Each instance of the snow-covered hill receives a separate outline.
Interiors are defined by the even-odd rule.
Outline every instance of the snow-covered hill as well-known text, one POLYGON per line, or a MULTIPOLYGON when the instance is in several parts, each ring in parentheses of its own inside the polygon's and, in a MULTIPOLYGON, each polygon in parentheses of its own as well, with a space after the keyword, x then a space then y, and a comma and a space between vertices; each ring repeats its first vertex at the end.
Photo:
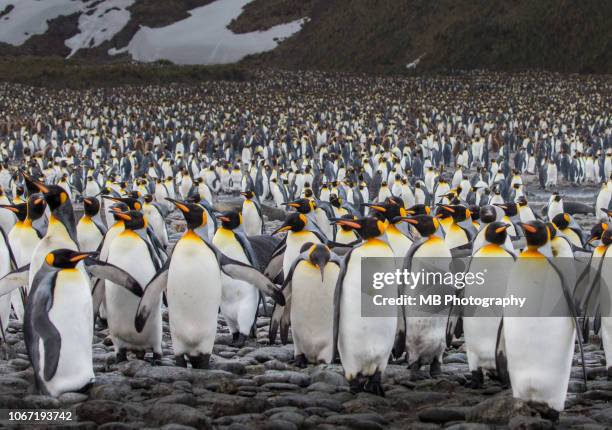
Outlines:
MULTIPOLYGON (((275 26, 267 30, 241 34, 236 34, 227 28, 231 21, 241 15, 244 7, 253 0, 217 0, 187 12, 189 16, 168 25, 156 28, 141 25, 126 46, 105 49, 108 56, 126 52, 135 60, 147 62, 165 59, 180 64, 219 64, 237 62, 246 56, 274 49, 279 41, 292 35, 301 29, 303 19, 275 26)), ((0 41, 18 48, 34 36, 43 35, 49 30, 49 22, 61 16, 78 15, 77 32, 62 42, 69 50, 68 58, 83 50, 90 50, 113 40, 133 19, 130 8, 141 0, 0 0, 0 41)))

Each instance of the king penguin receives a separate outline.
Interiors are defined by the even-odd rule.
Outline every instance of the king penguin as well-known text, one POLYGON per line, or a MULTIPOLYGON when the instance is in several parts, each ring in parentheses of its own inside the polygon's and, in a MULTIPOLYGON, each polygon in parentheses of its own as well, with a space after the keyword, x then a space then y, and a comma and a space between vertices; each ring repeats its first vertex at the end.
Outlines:
POLYGON ((77 236, 80 250, 86 252, 92 252, 98 250, 101 243, 107 230, 99 218, 100 207, 100 203, 98 199, 94 197, 85 197, 83 200, 84 213, 77 225, 77 236))

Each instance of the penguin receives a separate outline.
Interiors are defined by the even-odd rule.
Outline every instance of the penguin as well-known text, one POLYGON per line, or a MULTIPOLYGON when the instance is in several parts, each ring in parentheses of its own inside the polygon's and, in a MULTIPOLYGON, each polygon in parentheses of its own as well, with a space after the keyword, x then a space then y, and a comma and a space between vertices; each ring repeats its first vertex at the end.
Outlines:
POLYGON ((270 343, 274 344, 275 336, 279 326, 281 327, 281 339, 285 344, 288 331, 287 320, 291 323, 294 348, 294 358, 296 366, 305 368, 308 363, 317 364, 323 363, 330 364, 334 356, 333 335, 334 293, 340 270, 341 261, 326 245, 320 244, 305 243, 300 250, 300 254, 292 266, 289 274, 283 286, 283 293, 286 303, 284 307, 276 305, 270 323, 270 343))
POLYGON ((554 192, 551 196, 548 203, 547 212, 547 219, 552 222, 553 219, 556 215, 564 213, 564 208, 562 196, 558 192, 554 192))
POLYGON ((153 196, 149 194, 145 194, 143 198, 144 202, 142 205, 142 211, 151 227, 156 237, 165 249, 169 244, 167 228, 165 221, 165 218, 168 213, 166 206, 153 201, 153 196))
POLYGON ((208 241, 206 225, 208 221, 206 212, 202 206, 185 201, 169 200, 180 210, 187 223, 187 230, 178 241, 171 256, 146 287, 136 313, 135 321, 136 331, 141 332, 145 327, 150 315, 157 312, 162 291, 166 291, 169 313, 170 332, 177 366, 187 367, 186 356, 193 368, 208 368, 217 329, 217 315, 219 307, 223 308, 222 302, 228 280, 232 277, 241 278, 256 286, 284 305, 284 299, 280 291, 260 273, 252 267, 230 259, 224 255, 208 241), (194 279, 206 279, 206 283, 194 282, 194 279))
POLYGON ((25 310, 24 337, 38 390, 43 394, 57 397, 66 392, 87 391, 95 380, 91 345, 93 337, 93 310, 88 277, 83 271, 76 269, 76 264, 92 255, 68 249, 57 249, 47 254, 40 268, 33 278, 31 290, 25 310))
MULTIPOLYGON (((545 403, 551 410, 553 417, 564 409, 575 346, 577 325, 576 312, 569 288, 559 269, 554 265, 550 243, 550 229, 542 222, 537 220, 521 224, 528 245, 519 255, 509 275, 507 294, 519 297, 529 297, 539 313, 547 306, 556 305, 558 298, 562 298, 566 316, 536 315, 535 310, 531 310, 531 314, 521 315, 529 311, 530 306, 503 317, 503 339, 499 343, 504 351, 498 351, 498 362, 506 362, 514 397, 527 402, 545 403)), ((582 351, 582 344, 579 336, 579 346, 582 351)))
MULTIPOLYGON (((337 244, 348 245, 353 245, 360 241, 359 237, 356 233, 354 229, 349 226, 343 225, 341 223, 340 228, 336 228, 336 234, 334 240, 337 244)), ((352 214, 347 214, 340 217, 345 219, 354 220, 355 218, 352 214)))
MULTIPOLYGON (((14 213, 10 211, 0 211, 0 227, 5 235, 9 233, 15 224, 17 219, 14 213)), ((10 205, 11 203, 2 187, 0 187, 0 205, 10 205)))
MULTIPOLYGON (((161 297, 146 325, 141 332, 137 332, 134 325, 134 320, 142 292, 138 295, 126 290, 112 281, 106 281, 103 292, 106 309, 109 332, 114 347, 117 363, 127 360, 127 352, 132 350, 143 358, 146 350, 153 350, 153 363, 159 363, 161 359, 161 340, 162 334, 161 311, 161 297)), ((115 212, 116 216, 124 222, 124 230, 115 237, 109 247, 107 261, 130 274, 142 286, 146 286, 159 270, 161 265, 153 249, 146 232, 147 222, 143 214, 134 210, 126 212, 115 212)))
POLYGON ((380 213, 387 223, 385 234, 390 245, 394 251, 395 257, 403 259, 413 243, 411 239, 403 232, 399 229, 397 225, 402 224, 402 217, 406 216, 407 212, 402 205, 401 201, 397 197, 392 197, 382 204, 365 204, 375 211, 380 213))
POLYGON ((107 230, 98 217, 100 209, 100 203, 96 197, 84 197, 83 202, 84 213, 83 215, 77 224, 77 237, 79 245, 79 250, 87 252, 97 251, 101 243, 107 230))
MULTIPOLYGON (((493 221, 484 228, 484 244, 474 252, 466 273, 482 273, 484 277, 484 285, 467 284, 462 292, 462 296, 475 297, 484 297, 493 293, 487 291, 486 285, 494 285, 499 292, 505 291, 505 287, 501 284, 507 280, 515 258, 514 252, 506 247, 508 231, 511 225, 505 222, 493 221), (501 259, 492 262, 491 258, 501 259)), ((478 308, 463 317, 463 329, 469 369, 471 373, 470 388, 476 389, 481 388, 484 382, 484 375, 483 370, 493 375, 496 370, 496 356, 497 336, 502 317, 501 312, 492 311, 485 308, 478 308)), ((447 330, 447 341, 450 335, 447 330)))
POLYGON ((462 205, 442 205, 440 207, 451 214, 452 222, 447 228, 445 238, 445 242, 448 248, 452 249, 468 245, 471 246, 471 243, 476 235, 476 230, 471 221, 471 213, 469 209, 462 205))
MULTIPOLYGON (((446 328, 447 318, 429 315, 425 317, 414 316, 410 313, 418 314, 420 309, 411 306, 411 310, 404 310, 405 320, 405 338, 406 360, 410 368, 418 369, 423 365, 430 364, 430 374, 433 378, 441 373, 442 355, 446 345, 446 328)), ((445 272, 449 270, 451 256, 451 252, 444 239, 439 236, 441 225, 437 217, 426 215, 419 215, 404 218, 404 221, 415 226, 422 238, 415 242, 408 252, 404 260, 404 270, 416 272, 422 270, 429 271, 433 270, 430 264, 434 264, 434 268, 445 272)), ((414 285, 416 290, 431 287, 428 285, 414 285)), ((405 345, 396 345, 398 355, 405 345)))
POLYGON ((552 222, 557 229, 570 241, 573 246, 580 248, 584 246, 583 234, 582 230, 572 216, 567 213, 559 213, 553 217, 552 222))
POLYGON ((249 236, 262 235, 264 230, 264 222, 260 204, 255 198, 255 192, 248 190, 250 191, 241 192, 241 194, 245 199, 242 206, 242 213, 245 233, 249 236))
MULTIPOLYGON (((334 302, 334 344, 337 348, 339 356, 352 392, 368 392, 383 396, 382 376, 387 366, 393 347, 397 325, 397 318, 372 318, 361 316, 362 280, 361 268, 363 259, 371 257, 385 257, 377 268, 382 272, 395 270, 394 254, 389 244, 384 240, 385 226, 384 222, 374 217, 367 217, 355 220, 339 219, 335 223, 349 226, 357 230, 363 242, 350 250, 343 260, 336 286, 334 302)), ((387 285, 387 292, 393 297, 397 296, 397 285, 387 285)))
MULTIPOLYGON (((224 288, 221 304, 221 311, 232 335, 234 345, 239 347, 244 346, 246 340, 253 332, 254 325, 257 315, 259 299, 259 294, 256 288, 247 282, 238 279, 228 282, 224 288)), ((221 225, 217 230, 211 243, 221 252, 230 258, 244 264, 259 267, 259 262, 248 239, 243 231, 242 222, 242 215, 236 211, 228 211, 216 217, 221 221, 221 225)))

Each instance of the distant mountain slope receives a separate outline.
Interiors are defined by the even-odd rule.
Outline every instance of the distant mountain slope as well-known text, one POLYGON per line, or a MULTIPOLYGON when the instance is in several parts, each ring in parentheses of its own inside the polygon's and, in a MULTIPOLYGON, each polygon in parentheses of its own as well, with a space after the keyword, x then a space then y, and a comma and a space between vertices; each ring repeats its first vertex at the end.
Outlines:
POLYGON ((542 69, 565 72, 612 73, 612 7, 609 0, 253 0, 39 0, 0 0, 0 55, 56 55, 103 61, 129 57, 144 61, 167 59, 181 63, 202 63, 235 61, 250 53, 257 52, 243 60, 248 66, 387 72, 403 71, 409 65, 421 70, 488 69, 512 71, 530 69, 542 69), (109 56, 109 52, 122 54, 117 57, 109 56))

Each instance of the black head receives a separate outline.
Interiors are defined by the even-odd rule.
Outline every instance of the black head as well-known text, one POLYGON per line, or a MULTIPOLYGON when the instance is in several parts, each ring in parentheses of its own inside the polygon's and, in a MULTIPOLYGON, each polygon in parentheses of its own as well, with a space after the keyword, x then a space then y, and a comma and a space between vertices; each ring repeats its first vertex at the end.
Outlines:
POLYGON ((105 195, 101 197, 105 199, 111 200, 115 202, 121 202, 127 205, 130 210, 133 211, 140 211, 142 208, 142 204, 138 199, 131 197, 116 197, 105 195))
POLYGON ((480 209, 478 205, 471 205, 469 208, 471 215, 472 220, 477 221, 480 219, 480 209))
POLYGON ((604 232, 608 230, 608 223, 602 222, 595 224, 591 229, 590 236, 588 240, 588 244, 594 241, 599 240, 602 238, 604 232))
MULTIPOLYGON (((351 220, 355 220, 357 218, 350 214, 346 214, 341 216, 341 219, 351 220)), ((337 224, 340 225, 341 229, 345 231, 349 231, 353 229, 353 228, 347 225, 341 224, 337 224)))
POLYGON ((342 205, 342 199, 335 194, 336 193, 331 193, 329 197, 329 201, 331 205, 337 208, 340 208, 342 205))
POLYGON ((0 208, 8 210, 14 213, 19 221, 22 222, 26 219, 27 215, 27 204, 25 203, 20 203, 22 204, 12 205, 0 205, 0 208))
POLYGON ((507 230, 510 226, 510 224, 498 221, 494 221, 487 225, 485 233, 485 239, 489 242, 494 244, 501 245, 506 241, 507 235, 507 230))
POLYGON ((172 202, 183 215, 187 223, 187 229, 193 230, 206 225, 208 220, 206 212, 202 206, 190 202, 174 200, 169 198, 165 199, 172 202))
POLYGON ((255 193, 253 191, 249 190, 247 191, 241 192, 241 195, 245 197, 247 199, 253 199, 255 197, 255 193))
POLYGON ((481 207, 479 212, 480 214, 480 220, 484 223, 490 223, 494 222, 497 218, 497 213, 493 205, 487 205, 482 207, 481 207))
POLYGON ((362 206, 364 207, 368 207, 372 210, 370 210, 368 215, 376 218, 380 220, 384 220, 388 217, 386 215, 387 209, 387 205, 384 203, 363 203, 362 206))
POLYGON ((407 215, 413 216, 420 215, 430 215, 431 211, 430 207, 424 204, 418 204, 411 207, 406 210, 407 215))
POLYGON ((308 252, 308 259, 310 263, 320 270, 321 275, 321 279, 323 280, 325 267, 331 257, 330 249, 326 246, 321 244, 314 244, 310 242, 306 242, 301 248, 300 253, 308 252))
POLYGON ((115 216, 124 221, 125 229, 132 230, 138 230, 146 228, 147 224, 146 220, 141 212, 133 210, 126 212, 115 212, 115 216))
POLYGON ((83 260, 89 257, 97 254, 98 253, 81 252, 65 249, 59 249, 51 252, 45 257, 45 261, 47 265, 57 268, 64 269, 71 269, 75 268, 78 263, 83 260))
POLYGON ((220 214, 215 217, 221 221, 223 227, 227 229, 231 229, 232 230, 239 227, 242 223, 242 216, 239 211, 234 210, 232 211, 227 211, 220 214))
POLYGON ((441 205, 440 208, 444 210, 451 215, 455 222, 460 222, 464 221, 470 217, 471 213, 468 208, 462 205, 441 205))
POLYGON ((375 238, 385 233, 386 227, 383 221, 375 217, 365 217, 363 218, 351 220, 342 218, 332 220, 332 222, 338 225, 344 225, 356 230, 360 237, 366 240, 375 238))
POLYGON ((518 208, 516 203, 512 202, 507 202, 509 203, 497 204, 495 205, 497 206, 504 210, 505 214, 506 215, 510 217, 515 216, 518 212, 518 208))
POLYGON ((100 204, 97 198, 93 197, 85 197, 83 200, 83 205, 85 214, 91 217, 92 217, 98 214, 100 209, 100 204))
POLYGON ((293 212, 288 214, 283 224, 277 229, 272 233, 273 235, 278 233, 290 231, 296 232, 301 231, 305 228, 307 224, 307 220, 306 216, 302 213, 297 212, 293 212))
POLYGON ((39 190, 43 195, 49 207, 52 212, 58 209, 63 206, 71 205, 69 197, 65 190, 61 186, 53 185, 47 185, 39 182, 35 182, 39 190))
POLYGON ((553 200, 557 202, 559 202, 562 198, 562 196, 556 192, 554 193, 553 194, 553 200))
POLYGON ((285 203, 285 205, 296 209, 298 213, 307 214, 309 213, 316 208, 313 201, 306 198, 302 198, 297 200, 285 203))
POLYGON ((607 229, 607 230, 604 231, 602 237, 601 236, 601 241, 604 246, 610 246, 608 245, 612 244, 612 230, 607 229))
POLYGON ((521 206, 526 206, 528 204, 527 200, 525 196, 520 196, 517 200, 517 204, 521 206))
POLYGON ((527 223, 521 223, 521 226, 525 234, 525 237, 528 245, 538 247, 545 245, 549 240, 550 233, 548 228, 546 224, 538 220, 534 220, 527 223))
POLYGON ((153 196, 150 194, 145 194, 143 198, 145 203, 148 203, 146 204, 153 202, 153 196))
POLYGON ((562 230, 567 228, 571 222, 571 216, 567 213, 559 213, 553 217, 552 222, 557 228, 562 230))
POLYGON ((416 228, 420 235, 424 237, 428 237, 434 235, 440 226, 440 224, 437 217, 433 217, 429 215, 418 215, 404 218, 404 221, 412 225, 416 228))

